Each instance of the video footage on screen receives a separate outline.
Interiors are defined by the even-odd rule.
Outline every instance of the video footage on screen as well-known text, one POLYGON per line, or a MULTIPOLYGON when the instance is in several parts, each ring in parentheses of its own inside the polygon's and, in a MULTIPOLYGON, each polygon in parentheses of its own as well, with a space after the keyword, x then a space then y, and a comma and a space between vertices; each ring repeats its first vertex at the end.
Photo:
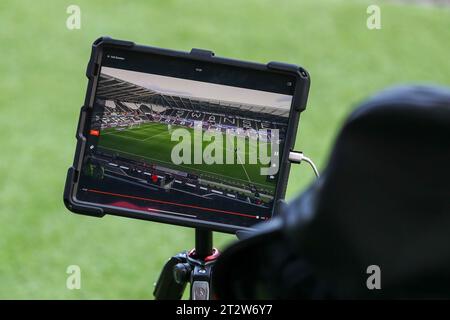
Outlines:
POLYGON ((124 208, 152 215, 166 215, 245 227, 271 218, 278 176, 279 156, 283 149, 292 97, 290 95, 179 78, 103 66, 99 78, 90 126, 87 135, 87 145, 77 195, 79 200, 117 208, 124 208))

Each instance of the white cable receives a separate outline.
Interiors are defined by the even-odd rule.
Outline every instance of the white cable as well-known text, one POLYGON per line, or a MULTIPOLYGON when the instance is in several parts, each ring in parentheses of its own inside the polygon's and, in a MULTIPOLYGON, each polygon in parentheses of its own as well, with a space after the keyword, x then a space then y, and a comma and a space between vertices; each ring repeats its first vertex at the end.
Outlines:
POLYGON ((305 156, 303 156, 303 160, 307 162, 312 168, 317 178, 320 176, 318 170, 313 161, 309 158, 305 156))
POLYGON ((314 172, 314 173, 318 179, 319 175, 320 177, 319 172, 313 161, 308 157, 303 154, 303 152, 297 151, 291 151, 289 154, 289 160, 294 163, 301 163, 301 161, 305 161, 306 162, 310 165, 314 172))

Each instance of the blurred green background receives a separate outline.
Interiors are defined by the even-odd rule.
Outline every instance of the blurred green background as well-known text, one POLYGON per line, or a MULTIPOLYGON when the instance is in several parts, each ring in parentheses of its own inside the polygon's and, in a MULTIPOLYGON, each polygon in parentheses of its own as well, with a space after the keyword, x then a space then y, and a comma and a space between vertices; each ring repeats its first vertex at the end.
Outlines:
MULTIPOLYGON (((193 231, 189 229, 110 216, 99 219, 70 214, 61 202, 66 172, 73 159, 76 126, 87 83, 84 73, 92 41, 102 35, 131 40, 138 43, 189 51, 193 47, 212 49, 217 55, 266 63, 271 60, 301 64, 311 73, 312 83, 308 108, 302 117, 296 147, 305 151, 323 168, 338 128, 355 104, 376 91, 392 84, 418 82, 450 85, 450 7, 409 5, 387 1, 318 0, 302 1, 229 0, 189 1, 91 1, 49 1, 1 0, 0 6, 0 298, 114 299, 152 299, 153 284, 164 262, 173 254, 193 246, 193 231), (382 30, 368 30, 366 26, 366 7, 373 2, 381 7, 382 30), (66 287, 66 268, 74 263, 82 269, 82 289, 70 291, 66 287), (67 7, 73 3, 81 7, 81 30, 66 29, 67 7)), ((310 169, 302 165, 293 168, 288 189, 288 199, 301 192, 313 179, 310 169)), ((215 235, 216 244, 222 248, 235 239, 228 235, 215 235)))

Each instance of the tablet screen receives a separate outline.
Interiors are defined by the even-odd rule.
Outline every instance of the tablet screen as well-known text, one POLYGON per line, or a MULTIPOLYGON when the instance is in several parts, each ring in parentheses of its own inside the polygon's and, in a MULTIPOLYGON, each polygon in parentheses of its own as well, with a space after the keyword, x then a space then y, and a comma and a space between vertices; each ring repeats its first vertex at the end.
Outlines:
POLYGON ((294 81, 291 77, 241 69, 181 59, 173 59, 156 55, 152 57, 115 49, 104 52, 98 79, 93 110, 87 130, 87 145, 76 196, 78 200, 110 207, 121 208, 151 215, 168 216, 179 219, 200 220, 214 224, 245 228, 270 218, 273 212, 279 172, 280 156, 282 154, 292 100, 294 81))

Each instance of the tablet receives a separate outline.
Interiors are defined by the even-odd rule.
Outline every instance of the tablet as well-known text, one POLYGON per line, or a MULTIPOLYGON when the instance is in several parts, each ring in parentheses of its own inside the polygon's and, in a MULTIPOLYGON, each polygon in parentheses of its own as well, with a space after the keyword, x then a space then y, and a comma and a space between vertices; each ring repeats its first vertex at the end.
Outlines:
POLYGON ((84 105, 81 110, 77 133, 77 146, 73 165, 68 172, 64 196, 65 205, 73 212, 101 217, 108 214, 225 232, 251 229, 256 223, 269 220, 277 212, 279 203, 284 196, 289 170, 288 154, 294 145, 300 113, 305 109, 309 86, 309 74, 302 68, 294 65, 272 62, 265 65, 216 57, 211 51, 196 49, 182 52, 138 45, 131 42, 102 37, 94 42, 87 72, 89 82, 84 105))

